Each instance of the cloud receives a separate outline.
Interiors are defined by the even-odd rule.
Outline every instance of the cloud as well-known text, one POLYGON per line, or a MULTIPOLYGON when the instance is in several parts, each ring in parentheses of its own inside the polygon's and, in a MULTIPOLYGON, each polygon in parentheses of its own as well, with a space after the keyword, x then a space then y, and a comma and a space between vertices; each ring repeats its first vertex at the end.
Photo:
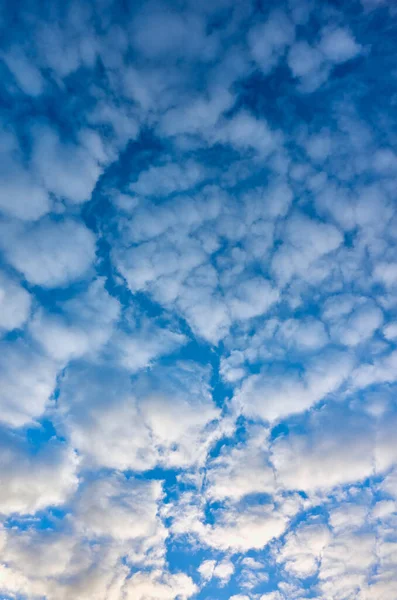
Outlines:
POLYGON ((227 143, 234 147, 240 151, 252 150, 265 157, 281 146, 282 140, 280 133, 272 131, 267 122, 263 119, 257 119, 246 111, 240 111, 236 115, 220 124, 217 130, 215 128, 215 141, 220 141, 223 143, 227 143))
POLYGON ((317 260, 335 250, 341 245, 343 238, 341 234, 336 228, 329 224, 315 221, 297 213, 286 222, 283 238, 283 243, 279 250, 275 253, 272 263, 272 269, 277 279, 281 285, 286 285, 294 276, 298 276, 303 279, 311 277, 311 269, 315 264, 317 260))
POLYGON ((214 560, 206 560, 199 566, 198 570, 202 578, 207 582, 214 578, 219 579, 219 585, 223 587, 227 583, 234 572, 234 566, 232 562, 226 559, 218 563, 214 560))
POLYGON ((390 467, 394 460, 394 455, 389 420, 391 416, 386 416, 376 425, 370 417, 353 411, 344 415, 343 426, 339 419, 340 409, 331 408, 312 415, 309 424, 309 428, 304 435, 294 432, 285 437, 278 438, 274 443, 271 450, 271 461, 274 466, 278 482, 290 489, 302 490, 308 493, 362 480, 373 475, 377 470, 382 471, 390 467), (347 452, 349 456, 349 461, 344 460, 347 452))
POLYGON ((219 550, 229 550, 235 552, 245 552, 251 549, 259 549, 263 548, 273 539, 280 536, 285 530, 287 526, 287 519, 276 511, 272 505, 268 506, 261 505, 248 508, 242 512, 237 509, 230 509, 222 513, 219 519, 214 526, 208 526, 203 530, 202 537, 202 542, 219 550))
POLYGON ((187 342, 187 337, 181 334, 147 324, 133 334, 127 334, 121 333, 112 340, 114 347, 115 356, 119 358, 120 364, 131 373, 134 373, 149 366, 162 355, 166 355, 172 353, 187 342))
POLYGON ((205 172, 200 164, 190 161, 183 167, 172 163, 167 165, 150 167, 147 171, 142 172, 136 182, 130 185, 130 189, 137 194, 147 196, 165 196, 177 192, 181 192, 193 188, 205 178, 205 172))
POLYGON ((101 167, 97 161, 86 149, 71 142, 62 141, 56 131, 48 126, 44 125, 33 129, 33 145, 32 166, 44 183, 45 187, 57 197, 64 198, 74 203, 79 203, 88 201, 94 188, 101 171, 101 167))
POLYGON ((20 340, 16 342, 5 341, 1 342, 0 375, 1 386, 0 398, 1 414, 0 421, 15 427, 19 427, 31 422, 41 416, 50 402, 51 397, 55 389, 57 373, 57 365, 52 361, 38 352, 35 347, 20 340), (23 377, 19 376, 23 372, 23 377))
POLYGON ((357 43, 349 30, 342 28, 326 28, 322 32, 321 39, 319 45, 320 50, 326 57, 329 60, 336 63, 341 63, 351 59, 358 55, 362 49, 359 43, 357 43))
POLYGON ((181 600, 186 600, 191 597, 198 591, 196 586, 190 577, 183 573, 169 574, 163 574, 159 571, 155 571, 151 573, 135 573, 129 580, 125 590, 127 600, 173 600, 176 598, 181 598, 181 600))
POLYGON ((81 222, 71 219, 57 221, 47 218, 33 225, 23 228, 16 224, 1 224, 2 235, 1 246, 8 260, 14 268, 21 272, 30 283, 50 288, 65 285, 85 274, 95 259, 95 236, 81 222))
POLYGON ((378 329, 382 326, 383 320, 383 314, 380 308, 375 305, 373 301, 364 298, 344 297, 342 296, 328 297, 325 306, 325 317, 327 318, 331 336, 337 343, 341 343, 347 346, 355 346, 370 339, 378 329))
POLYGON ((91 356, 100 349, 109 339, 120 312, 120 305, 118 301, 110 296, 104 288, 104 281, 99 278, 90 285, 86 292, 63 303, 62 312, 58 309, 55 314, 47 313, 42 309, 37 310, 31 322, 29 329, 34 339, 42 346, 43 350, 56 361, 64 362, 81 357, 85 355, 91 356))
POLYGON ((360 44, 356 42, 351 32, 346 28, 329 26, 323 28, 320 39, 318 43, 312 44, 305 40, 298 39, 290 48, 287 59, 288 65, 294 77, 299 79, 299 83, 298 90, 304 93, 310 93, 314 91, 327 81, 335 64, 341 64, 358 56, 363 52, 363 48, 360 44))
POLYGON ((257 25, 250 30, 248 38, 250 49, 253 57, 265 74, 269 73, 277 64, 288 46, 293 42, 294 36, 294 26, 285 14, 281 11, 273 11, 269 16, 265 23, 257 25))
POLYGON ((29 452, 28 446, 22 436, 8 432, 2 431, 0 435, 0 442, 3 457, 0 468, 2 483, 2 488, 0 494, 0 511, 3 515, 22 514, 33 514, 49 506, 58 506, 63 504, 73 493, 77 489, 78 481, 77 474, 78 458, 72 449, 65 444, 52 439, 48 445, 36 454, 29 452))
POLYGON ((234 600, 348 600, 388 600, 397 597, 396 356, 396 165, 393 84, 395 73, 394 12, 390 3, 361 1, 354 5, 288 0, 270 9, 255 2, 210 1, 119 3, 103 0, 92 6, 74 0, 41 12, 32 5, 2 12, 4 40, 0 63, 3 84, 0 153, 0 495, 0 597, 37 600, 175 600, 224 597, 234 600))
POLYGON ((24 93, 34 97, 41 95, 43 91, 45 83, 39 68, 30 60, 28 58, 21 48, 15 47, 2 54, 2 58, 15 78, 19 86, 24 93))
POLYGON ((161 482, 127 479, 120 475, 115 475, 89 482, 79 493, 75 508, 75 525, 82 535, 87 536, 93 539, 110 538, 117 542, 128 542, 129 546, 128 552, 130 559, 148 565, 153 558, 156 563, 162 562, 165 550, 163 546, 167 532, 158 516, 158 505, 162 498, 163 492, 161 482))
POLYGON ((206 493, 210 499, 217 500, 231 499, 238 500, 249 494, 272 493, 275 489, 275 482, 274 473, 269 461, 268 444, 266 437, 266 431, 254 430, 245 445, 241 444, 231 448, 227 448, 215 459, 208 466, 206 483, 207 487, 206 493))
POLYGON ((331 536, 329 529, 323 524, 309 522, 297 527, 295 531, 291 532, 287 535, 283 546, 277 556, 277 560, 283 563, 284 568, 290 573, 301 579, 304 579, 314 575, 318 569, 324 550, 330 540, 331 536))
POLYGON ((18 218, 25 221, 36 220, 48 213, 51 209, 52 203, 48 193, 35 173, 28 169, 24 164, 23 155, 21 151, 20 144, 14 132, 10 130, 2 130, 2 142, 0 148, 1 161, 0 172, 0 210, 8 216, 18 218))
POLYGON ((190 59, 208 60, 212 58, 216 49, 216 36, 206 35, 204 21, 198 14, 186 13, 182 15, 173 9, 164 7, 160 3, 150 2, 138 14, 133 24, 133 42, 137 49, 146 57, 153 60, 161 60, 166 54, 171 60, 183 54, 190 59))
POLYGON ((13 279, 0 272, 0 330, 8 331, 22 327, 27 320, 30 314, 31 301, 31 297, 28 292, 13 279))
POLYGON ((130 469, 143 471, 158 465, 181 468, 204 462, 211 443, 220 436, 216 424, 220 414, 209 394, 205 372, 194 372, 191 365, 180 364, 176 370, 166 371, 159 369, 157 383, 144 375, 132 386, 126 373, 108 369, 98 369, 71 368, 64 381, 60 396, 61 409, 65 414, 66 429, 74 445, 90 464, 123 470, 130 469))
POLYGON ((287 372, 273 373, 269 370, 264 370, 259 374, 251 375, 245 379, 235 395, 235 405, 241 409, 244 414, 254 417, 258 417, 270 421, 274 421, 292 414, 305 411, 328 395, 337 391, 350 375, 352 368, 352 359, 347 353, 330 352, 312 360, 302 374, 291 370, 287 372))

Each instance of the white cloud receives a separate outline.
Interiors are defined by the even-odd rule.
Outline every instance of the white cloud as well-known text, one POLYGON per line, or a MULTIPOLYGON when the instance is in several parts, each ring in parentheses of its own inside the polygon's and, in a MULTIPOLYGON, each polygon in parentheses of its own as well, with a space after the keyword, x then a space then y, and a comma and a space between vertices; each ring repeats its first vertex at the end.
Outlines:
POLYGON ((31 297, 29 293, 13 279, 9 277, 4 273, 0 272, 0 330, 8 331, 22 327, 29 317, 31 304, 31 297))
POLYGON ((50 529, 40 530, 30 528, 24 531, 8 529, 4 554, 8 567, 3 574, 1 590, 7 592, 14 592, 35 597, 44 597, 50 600, 67 600, 73 596, 87 600, 118 600, 128 572, 120 563, 118 551, 113 546, 104 548, 74 536, 72 532, 55 532, 50 529))
POLYGON ((234 572, 234 566, 232 562, 226 559, 218 563, 214 560, 206 560, 201 563, 198 569, 198 571, 206 584, 209 581, 214 578, 219 579, 220 585, 223 586, 229 581, 234 572))
POLYGON ((292 72, 295 77, 303 77, 311 75, 321 67, 323 60, 321 53, 317 49, 312 47, 305 41, 298 41, 291 46, 288 55, 288 64, 292 72))
POLYGON ((339 295, 329 297, 325 304, 324 316, 328 321, 331 337, 336 343, 341 343, 347 346, 355 346, 361 343, 368 341, 383 324, 383 314, 381 310, 372 300, 361 297, 355 297, 339 295))
POLYGON ((145 555, 153 545, 161 547, 156 549, 157 558, 162 557, 165 551, 163 545, 167 532, 158 516, 158 505, 163 495, 162 485, 161 481, 126 478, 121 475, 115 474, 111 476, 99 478, 84 485, 79 493, 74 510, 76 528, 90 538, 98 538, 107 537, 119 542, 129 542, 129 551, 131 559, 149 564, 151 558, 145 555))
POLYGON ((294 77, 299 79, 298 91, 305 93, 311 93, 321 86, 328 78, 330 70, 330 65, 324 59, 324 55, 317 48, 310 45, 305 40, 300 40, 291 45, 288 55, 288 65, 294 77))
POLYGON ((182 334, 158 327, 153 327, 149 323, 142 326, 140 330, 129 334, 121 333, 112 340, 114 347, 115 356, 122 366, 132 373, 136 372, 151 365, 159 357, 173 352, 183 345, 187 342, 187 338, 182 334))
POLYGON ((318 569, 322 554, 331 537, 329 530, 326 526, 320 523, 312 523, 308 522, 298 526, 295 530, 287 534, 285 541, 277 556, 277 561, 282 562, 285 569, 296 577, 304 579, 314 575, 318 569))
POLYGON ((244 151, 252 149, 262 156, 267 156, 276 149, 281 146, 282 139, 280 133, 272 131, 267 123, 264 119, 258 119, 246 111, 240 111, 234 116, 226 120, 215 129, 214 136, 214 141, 218 141, 230 144, 240 151, 244 151))
POLYGON ((373 384, 380 383, 393 383, 396 379, 397 353, 396 349, 386 355, 379 357, 368 363, 362 363, 356 368, 352 375, 352 381, 354 385, 359 388, 364 388, 373 384))
POLYGON ((0 145, 0 210, 9 216, 26 221, 34 220, 38 219, 49 212, 52 204, 47 191, 38 179, 36 174, 28 170, 24 164, 24 160, 17 137, 13 132, 2 130, 1 135, 2 139, 0 145))
POLYGON ((126 600, 176 600, 177 598, 181 600, 186 600, 196 594, 198 589, 190 577, 183 573, 170 574, 159 571, 149 572, 150 573, 140 572, 133 575, 128 581, 124 590, 126 600))
POLYGON ((162 166, 151 166, 147 171, 143 171, 139 176, 137 181, 131 184, 130 188, 134 193, 145 196, 166 196, 172 193, 185 191, 193 188, 205 178, 206 173, 201 164, 189 160, 184 166, 173 163, 166 164, 162 166))
POLYGON ((347 353, 329 352, 311 360, 302 375, 291 370, 277 374, 263 370, 261 374, 250 375, 242 384, 235 396, 235 406, 248 416, 257 417, 270 421, 274 421, 292 414, 303 412, 330 394, 337 391, 346 380, 352 369, 352 359, 347 353))
POLYGON ((325 28, 322 32, 319 48, 327 59, 335 63, 342 63, 355 57, 360 53, 362 49, 361 45, 357 43, 349 30, 345 28, 325 28))
POLYGON ((201 538, 204 543, 219 550, 229 550, 235 552, 246 552, 250 549, 260 549, 266 546, 273 538, 277 538, 285 531, 287 524, 287 519, 275 510, 273 505, 260 505, 258 506, 248 507, 242 512, 237 508, 231 508, 222 512, 219 518, 213 526, 207 526, 201 530, 201 538))
POLYGON ((31 59, 30 61, 21 48, 15 47, 2 54, 2 58, 14 76, 19 86, 25 94, 35 97, 41 95, 43 91, 45 83, 40 71, 31 59))
POLYGON ((42 449, 35 453, 31 453, 27 444, 19 436, 1 432, 0 437, 0 443, 2 455, 0 470, 2 484, 0 492, 0 511, 3 515, 34 513, 47 507, 61 505, 69 498, 76 489, 78 481, 77 474, 78 458, 72 449, 60 442, 52 440, 42 449))
POLYGON ((132 385, 126 372, 101 368, 97 369, 71 368, 63 383, 61 394, 62 409, 65 413, 65 425, 73 444, 90 464, 123 470, 130 469, 141 471, 160 465, 177 468, 204 462, 210 445, 220 435, 217 424, 220 412, 215 406, 209 393, 206 381, 206 374, 188 364, 181 364, 175 369, 153 371, 149 376, 143 376, 132 385))
POLYGON ((238 500, 247 495, 258 493, 273 493, 275 489, 275 478, 273 469, 269 462, 267 432, 260 428, 253 430, 246 444, 240 444, 230 448, 226 447, 222 453, 207 466, 206 493, 212 500, 222 500, 227 499, 238 500))
POLYGON ((378 281, 384 285, 387 289, 395 287, 397 283, 397 262, 386 262, 380 261, 375 265, 374 272, 374 280, 378 281))
POLYGON ((101 172, 101 166, 86 149, 73 143, 62 141, 56 131, 47 126, 43 126, 33 129, 34 145, 32 159, 32 165, 48 190, 60 198, 64 198, 74 203, 81 203, 89 200, 101 172))
POLYGON ((269 73, 277 64, 286 49, 294 40, 294 26, 283 11, 273 11, 265 23, 257 25, 250 30, 248 37, 249 46, 253 57, 265 74, 269 73))
POLYGON ((256 277, 242 283, 233 289, 230 302, 230 310, 234 319, 248 319, 265 313, 279 298, 279 291, 273 287, 270 282, 262 278, 256 277))
POLYGON ((397 339, 397 322, 391 322, 384 326, 383 330, 383 334, 385 338, 389 340, 393 340, 397 339))
POLYGON ((310 219, 302 215, 296 214, 286 222, 283 239, 283 244, 275 254, 272 263, 272 268, 279 282, 283 285, 287 284, 294 276, 300 276, 301 278, 310 277, 310 267, 320 258, 337 249, 343 243, 343 238, 340 232, 332 225, 310 219))
POLYGON ((58 222, 54 220, 44 219, 36 224, 23 228, 17 225, 2 225, 1 232, 1 246, 10 264, 21 272, 30 283, 50 288, 64 285, 82 276, 88 269, 94 260, 95 256, 95 238, 92 232, 81 223, 75 220, 69 219, 58 222))
MULTIPOLYGON (((375 428, 371 418, 358 413, 343 413, 343 422, 341 418, 341 411, 334 408, 315 413, 311 416, 306 434, 292 433, 275 441, 271 450, 272 455, 271 459, 276 471, 277 481, 289 489, 303 490, 308 493, 348 483, 362 480, 373 475, 376 464, 375 457, 380 450, 378 446, 383 432, 385 449, 391 449, 390 433, 382 427, 377 438, 375 428), (348 454, 349 460, 345 461, 348 454)), ((379 465, 382 470, 394 459, 389 455, 388 462, 379 465)))
POLYGON ((2 342, 0 354, 0 421, 15 427, 19 427, 29 423, 43 414, 54 390, 56 385, 57 367, 53 362, 39 353, 37 349, 20 340, 13 342, 2 342))
POLYGON ((216 562, 215 560, 204 560, 200 565, 198 569, 198 571, 203 580, 206 582, 210 581, 212 579, 216 562))
POLYGON ((59 600, 182 600, 208 596, 247 600, 306 600, 313 596, 335 600, 389 600, 397 597, 396 501, 397 497, 395 302, 397 289, 394 131, 388 94, 393 68, 390 31, 380 29, 379 42, 368 27, 394 11, 386 3, 379 13, 355 15, 341 2, 318 6, 313 0, 289 0, 281 7, 229 0, 187 0, 174 6, 160 0, 149 0, 115 16, 107 0, 92 5, 73 2, 46 18, 31 12, 8 29, 25 39, 2 53, 7 118, 0 135, 0 331, 0 426, 1 597, 59 600), (389 74, 376 73, 381 54, 389 74), (314 101, 320 110, 306 125, 314 101))
POLYGON ((205 28, 205 21, 197 14, 186 12, 182 14, 170 8, 166 9, 159 4, 150 1, 140 12, 134 20, 132 41, 135 47, 145 56, 150 59, 161 59, 166 55, 171 63, 182 55, 186 59, 208 60, 213 58, 217 46, 215 35, 206 35, 205 28))
POLYGON ((345 62, 353 58, 362 52, 362 46, 355 41, 350 31, 345 28, 337 28, 327 27, 323 29, 320 41, 315 45, 310 45, 306 40, 302 39, 295 42, 291 47, 288 54, 288 65, 294 77, 299 78, 300 82, 298 89, 302 92, 307 93, 311 93, 321 86, 328 78, 332 68, 336 64, 345 62))
POLYGON ((120 314, 120 306, 119 301, 109 295, 105 289, 103 280, 99 278, 91 284, 86 292, 63 303, 61 313, 58 309, 56 314, 47 313, 42 309, 37 312, 32 320, 29 328, 32 335, 43 348, 54 360, 64 362, 81 357, 85 355, 92 356, 107 342, 111 335, 115 322, 120 314))

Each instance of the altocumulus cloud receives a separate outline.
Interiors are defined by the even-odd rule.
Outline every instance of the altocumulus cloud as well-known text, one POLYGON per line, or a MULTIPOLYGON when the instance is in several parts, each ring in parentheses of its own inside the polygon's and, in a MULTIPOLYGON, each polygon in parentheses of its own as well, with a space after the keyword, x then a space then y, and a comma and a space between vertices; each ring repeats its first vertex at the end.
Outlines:
POLYGON ((45 7, 25 0, 2 10, 0 154, 0 597, 9 600, 393 600, 397 599, 397 215, 397 121, 394 110, 397 93, 397 10, 392 0, 313 1, 147 0, 142 2, 58 0, 45 7))

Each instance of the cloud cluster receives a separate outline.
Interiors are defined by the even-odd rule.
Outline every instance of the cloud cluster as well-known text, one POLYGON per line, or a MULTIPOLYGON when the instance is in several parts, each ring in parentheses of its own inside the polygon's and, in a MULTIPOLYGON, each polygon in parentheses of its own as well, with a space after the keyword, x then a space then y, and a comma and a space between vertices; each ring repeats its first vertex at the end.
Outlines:
POLYGON ((39 8, 28 2, 1 11, 4 36, 0 57, 3 92, 0 137, 0 597, 15 600, 309 600, 390 600, 397 597, 397 401, 397 261, 395 69, 397 11, 385 0, 358 0, 348 3, 287 0, 272 6, 257 2, 153 0, 138 3, 98 0, 90 4, 72 0, 39 8))

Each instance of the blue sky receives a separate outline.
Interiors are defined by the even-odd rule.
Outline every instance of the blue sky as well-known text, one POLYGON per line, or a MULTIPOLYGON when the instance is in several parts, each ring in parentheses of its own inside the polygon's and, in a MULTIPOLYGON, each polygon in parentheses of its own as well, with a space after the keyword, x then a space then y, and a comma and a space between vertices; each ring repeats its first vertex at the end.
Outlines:
POLYGON ((6 600, 388 600, 397 599, 397 224, 396 201, 397 165, 397 9, 390 0, 287 0, 282 2, 185 0, 134 2, 106 0, 39 3, 6 3, 1 13, 0 226, 0 598, 6 600))

